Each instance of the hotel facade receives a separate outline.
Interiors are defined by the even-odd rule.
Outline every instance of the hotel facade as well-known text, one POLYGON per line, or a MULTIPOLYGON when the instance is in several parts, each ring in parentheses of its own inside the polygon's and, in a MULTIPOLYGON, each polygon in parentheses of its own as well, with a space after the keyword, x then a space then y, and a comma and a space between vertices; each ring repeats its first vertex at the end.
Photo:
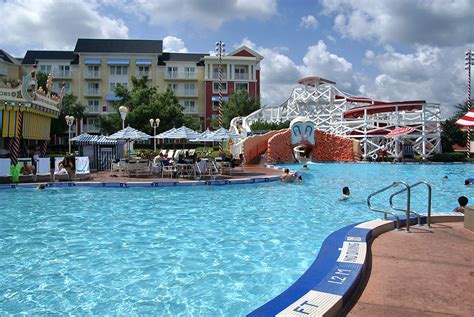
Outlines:
MULTIPOLYGON (((75 134, 85 133, 96 134, 100 132, 99 117, 116 111, 112 104, 119 99, 113 91, 119 83, 130 88, 132 76, 140 77, 147 76, 150 85, 156 86, 160 92, 171 88, 184 109, 184 113, 194 117, 201 122, 201 129, 213 128, 213 118, 217 117, 218 109, 218 57, 203 53, 181 53, 163 52, 162 41, 158 40, 79 39, 73 51, 47 51, 29 50, 21 62, 23 73, 37 65, 37 71, 53 75, 53 91, 59 92, 63 84, 65 93, 71 93, 78 97, 78 102, 86 107, 84 118, 76 123, 75 134)), ((260 61, 264 58, 248 47, 243 46, 222 57, 222 100, 227 100, 236 90, 246 90, 250 96, 260 98, 260 61)))

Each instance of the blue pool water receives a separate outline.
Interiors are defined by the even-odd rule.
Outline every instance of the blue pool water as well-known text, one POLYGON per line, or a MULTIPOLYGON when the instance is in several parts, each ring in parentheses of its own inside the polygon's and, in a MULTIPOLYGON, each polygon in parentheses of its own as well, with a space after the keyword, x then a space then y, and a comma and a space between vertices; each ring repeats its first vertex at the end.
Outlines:
MULTIPOLYGON (((278 182, 250 185, 183 187, 139 189, 123 188, 49 188, 43 191, 31 189, 0 190, 0 314, 94 314, 201 316, 242 316, 268 301, 291 285, 312 263, 324 238, 331 232, 345 225, 380 217, 366 208, 366 199, 369 193, 396 180, 416 181, 427 180, 433 184, 433 210, 450 212, 456 205, 457 196, 464 195, 473 200, 474 188, 463 186, 463 179, 474 176, 474 169, 468 165, 310 164, 310 170, 303 172, 304 184, 282 184, 278 182), (342 202, 338 201, 343 186, 350 186, 352 199, 342 202)), ((420 188, 413 193, 415 206, 424 210, 426 189, 420 188)), ((375 204, 383 207, 386 196, 375 200, 375 204)), ((297 164, 288 166, 297 169, 297 164)))

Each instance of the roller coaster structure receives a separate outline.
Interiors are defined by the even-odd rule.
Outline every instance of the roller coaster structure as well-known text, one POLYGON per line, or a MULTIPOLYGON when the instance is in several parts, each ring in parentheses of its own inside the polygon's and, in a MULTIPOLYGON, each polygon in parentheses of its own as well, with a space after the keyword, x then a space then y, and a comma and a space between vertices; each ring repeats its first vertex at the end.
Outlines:
MULTIPOLYGON (((344 93, 337 88, 335 82, 318 77, 308 77, 300 80, 287 99, 280 106, 262 108, 243 118, 234 118, 231 122, 231 128, 240 133, 244 138, 252 132, 251 125, 257 121, 272 122, 279 122, 291 120, 299 116, 307 117, 315 123, 317 129, 336 135, 354 139, 360 141, 360 151, 362 160, 375 160, 382 151, 392 158, 401 159, 408 148, 424 160, 433 154, 441 151, 441 121, 439 104, 428 103, 423 100, 395 102, 389 102, 379 101, 364 97, 359 97, 344 93), (402 130, 411 132, 388 138, 387 134, 402 130)), ((240 142, 235 145, 235 151, 242 151, 240 142)))

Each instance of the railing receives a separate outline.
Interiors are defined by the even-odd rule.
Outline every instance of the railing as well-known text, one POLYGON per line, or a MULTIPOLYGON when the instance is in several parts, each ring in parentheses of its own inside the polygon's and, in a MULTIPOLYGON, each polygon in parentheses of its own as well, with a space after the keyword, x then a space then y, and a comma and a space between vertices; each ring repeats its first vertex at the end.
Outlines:
POLYGON ((235 73, 234 75, 234 79, 239 80, 248 80, 249 78, 249 73, 235 73))
POLYGON ((84 78, 89 79, 100 79, 100 72, 98 71, 96 72, 86 72, 84 78))
MULTIPOLYGON (((420 181, 410 186, 409 185, 410 189, 420 185, 423 184, 427 186, 428 190, 428 194, 427 213, 427 224, 428 228, 431 228, 431 205, 432 193, 432 189, 431 185, 427 182, 425 181, 420 181)), ((395 209, 396 210, 405 211, 407 210, 397 207, 395 207, 393 203, 393 198, 407 190, 408 189, 403 189, 391 195, 389 199, 390 204, 391 208, 395 209)), ((420 217, 417 211, 412 210, 411 212, 417 215, 418 225, 421 225, 420 217)))
POLYGON ((197 72, 190 72, 178 71, 176 72, 166 72, 165 75, 165 79, 190 79, 194 80, 197 79, 197 72))
POLYGON ((403 185, 406 187, 407 193, 407 206, 406 213, 407 225, 406 229, 407 233, 409 230, 409 226, 410 202, 410 187, 407 183, 402 181, 397 181, 399 182, 394 182, 390 185, 379 190, 369 195, 367 199, 367 203, 370 210, 377 212, 383 213, 384 215, 384 219, 387 219, 387 214, 389 214, 393 216, 396 220, 396 227, 398 231, 400 228, 400 220, 398 216, 395 212, 388 210, 379 209, 372 207, 371 200, 372 197, 386 191, 391 188, 399 185, 403 185))
POLYGON ((86 96, 100 96, 100 91, 98 90, 86 90, 85 95, 86 96))
POLYGON ((193 97, 197 96, 197 90, 195 89, 183 89, 177 88, 179 89, 174 89, 173 91, 176 96, 195 96, 193 97))
POLYGON ((71 74, 70 71, 54 71, 52 75, 54 79, 55 78, 71 78, 71 74))

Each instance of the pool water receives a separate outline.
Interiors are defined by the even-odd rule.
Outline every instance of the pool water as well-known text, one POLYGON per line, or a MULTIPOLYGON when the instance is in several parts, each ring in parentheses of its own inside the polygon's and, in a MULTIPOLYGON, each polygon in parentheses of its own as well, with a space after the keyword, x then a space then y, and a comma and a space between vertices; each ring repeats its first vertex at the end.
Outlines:
MULTIPOLYGON (((283 184, 278 182, 250 185, 184 187, 140 189, 122 188, 49 188, 42 191, 32 189, 0 190, 0 314, 92 314, 200 316, 243 316, 285 290, 306 270, 315 258, 322 242, 329 233, 343 226, 380 217, 367 209, 366 198, 372 192, 397 180, 414 181, 427 180, 433 185, 433 211, 451 211, 457 204, 457 196, 464 195, 472 199, 474 188, 463 186, 463 179, 474 176, 471 165, 312 164, 310 170, 303 172, 303 184, 283 184), (342 202, 338 201, 343 186, 350 186, 352 199, 342 202)), ((413 205, 423 212, 426 207, 426 189, 420 187, 413 192, 413 205)), ((388 194, 373 201, 376 206, 386 207, 388 194)), ((302 166, 288 165, 294 170, 302 166)), ((401 196, 398 201, 401 206, 404 200, 401 196)))

